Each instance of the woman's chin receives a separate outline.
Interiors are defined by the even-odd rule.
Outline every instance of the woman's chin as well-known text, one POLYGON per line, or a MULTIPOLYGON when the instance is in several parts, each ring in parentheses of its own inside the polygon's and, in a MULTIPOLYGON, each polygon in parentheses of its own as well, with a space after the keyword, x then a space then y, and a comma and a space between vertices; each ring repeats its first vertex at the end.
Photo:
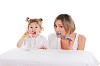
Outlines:
POLYGON ((57 38, 61 38, 61 36, 56 35, 57 38))

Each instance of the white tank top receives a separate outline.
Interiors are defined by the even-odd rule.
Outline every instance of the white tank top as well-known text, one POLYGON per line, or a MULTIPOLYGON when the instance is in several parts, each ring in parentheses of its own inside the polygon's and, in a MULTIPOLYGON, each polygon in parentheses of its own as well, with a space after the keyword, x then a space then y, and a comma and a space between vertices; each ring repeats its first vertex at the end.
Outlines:
POLYGON ((79 34, 76 34, 76 36, 73 46, 73 50, 77 50, 78 46, 78 40, 79 34))

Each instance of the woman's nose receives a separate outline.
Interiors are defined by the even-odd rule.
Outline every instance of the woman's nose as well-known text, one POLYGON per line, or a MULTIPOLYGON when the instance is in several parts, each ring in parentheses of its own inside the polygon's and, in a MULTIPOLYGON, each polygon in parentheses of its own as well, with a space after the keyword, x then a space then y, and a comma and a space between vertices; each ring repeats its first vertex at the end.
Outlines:
POLYGON ((56 30, 54 31, 59 32, 59 28, 58 27, 54 29, 56 30))

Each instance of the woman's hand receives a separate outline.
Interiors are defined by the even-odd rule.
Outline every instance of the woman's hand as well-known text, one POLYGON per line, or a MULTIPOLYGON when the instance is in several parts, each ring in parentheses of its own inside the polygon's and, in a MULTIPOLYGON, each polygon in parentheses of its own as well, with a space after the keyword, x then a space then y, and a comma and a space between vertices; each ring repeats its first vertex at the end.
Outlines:
POLYGON ((74 41, 73 43, 74 39, 72 38, 70 39, 73 41, 69 41, 69 45, 67 47, 68 50, 72 50, 73 48, 74 41))
POLYGON ((73 45, 69 45, 68 47, 67 45, 67 50, 72 50, 73 49, 73 45))

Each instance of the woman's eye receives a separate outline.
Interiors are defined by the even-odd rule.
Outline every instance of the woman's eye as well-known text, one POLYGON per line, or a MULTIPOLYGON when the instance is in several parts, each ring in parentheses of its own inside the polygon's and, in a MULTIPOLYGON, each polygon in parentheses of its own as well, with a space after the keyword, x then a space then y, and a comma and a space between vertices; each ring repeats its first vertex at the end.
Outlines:
POLYGON ((60 28, 63 28, 63 26, 60 26, 60 28))
POLYGON ((53 27, 58 27, 56 25, 53 27))

